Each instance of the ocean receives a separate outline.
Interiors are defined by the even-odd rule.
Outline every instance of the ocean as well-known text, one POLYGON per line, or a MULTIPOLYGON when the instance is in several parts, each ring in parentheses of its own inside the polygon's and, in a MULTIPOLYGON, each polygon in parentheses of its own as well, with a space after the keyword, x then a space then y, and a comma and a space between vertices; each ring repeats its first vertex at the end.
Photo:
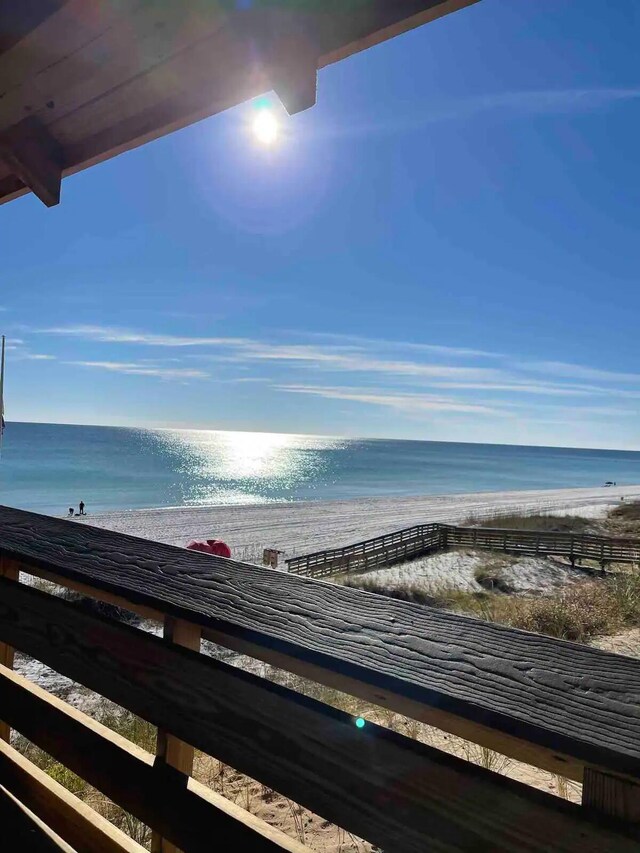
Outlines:
POLYGON ((596 487, 611 479, 619 485, 640 485, 640 452, 397 440, 338 438, 319 436, 197 430, 169 430, 21 423, 7 423, 0 467, 0 503, 60 516, 83 500, 88 512, 159 507, 252 504, 377 496, 405 496, 548 488, 596 487))

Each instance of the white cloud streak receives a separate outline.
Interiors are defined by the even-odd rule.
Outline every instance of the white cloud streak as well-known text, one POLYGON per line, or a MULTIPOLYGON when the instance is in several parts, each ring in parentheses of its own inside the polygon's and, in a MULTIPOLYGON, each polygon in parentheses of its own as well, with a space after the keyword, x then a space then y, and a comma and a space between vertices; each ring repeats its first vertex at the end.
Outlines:
POLYGON ((52 361, 56 360, 56 356, 50 354, 34 353, 21 353, 18 357, 22 360, 52 361))
POLYGON ((209 374, 201 370, 182 368, 171 368, 151 367, 145 364, 107 361, 71 361, 66 363, 70 365, 98 369, 130 375, 155 377, 167 380, 204 379, 209 378, 209 374))
POLYGON ((551 117, 559 115, 578 115, 595 113, 617 105, 634 102, 640 100, 640 87, 585 87, 572 89, 528 90, 486 93, 464 98, 431 103, 428 111, 418 116, 412 115, 399 116, 397 112, 391 116, 371 121, 354 122, 352 117, 342 126, 337 126, 326 134, 332 136, 353 136, 378 134, 392 134, 412 131, 435 124, 454 121, 469 121, 477 117, 485 116, 505 121, 522 118, 551 117))
POLYGON ((480 113, 493 112, 530 115, 548 115, 593 112, 607 107, 619 102, 632 101, 640 98, 640 88, 634 87, 620 88, 606 87, 548 90, 526 90, 522 91, 485 94, 462 100, 440 114, 441 119, 450 118, 466 118, 480 113))
POLYGON ((447 412, 488 415, 508 414, 494 407, 481 404, 469 403, 453 399, 431 395, 388 392, 377 390, 337 387, 294 385, 276 385, 276 390, 289 393, 318 396, 326 399, 343 400, 379 406, 383 406, 408 413, 431 412, 447 412))
POLYGON ((323 348, 304 345, 283 345, 253 342, 234 346, 235 352, 229 360, 246 361, 271 361, 294 362, 328 370, 351 372, 409 376, 427 378, 455 378, 473 380, 502 378, 503 373, 492 368, 476 367, 466 367, 437 364, 428 364, 414 361, 381 359, 364 354, 342 351, 338 348, 323 348))
POLYGON ((636 373, 619 372, 562 362, 550 361, 542 361, 538 362, 522 363, 516 365, 524 370, 564 378, 590 381, 606 381, 624 383, 640 383, 640 374, 636 373))
POLYGON ((240 344, 245 343, 244 339, 238 338, 212 337, 195 337, 160 334, 123 329, 115 327, 106 327, 94 325, 79 325, 47 328, 34 330, 36 333, 76 338, 101 342, 138 344, 142 345, 164 347, 186 347, 240 344))
POLYGON ((290 345, 274 344, 242 338, 224 337, 187 337, 149 333, 109 327, 84 325, 67 327, 55 327, 38 331, 45 334, 74 337, 101 342, 167 347, 215 346, 227 351, 225 360, 238 362, 277 361, 305 364, 326 369, 350 372, 362 372, 434 378, 483 379, 498 379, 503 375, 497 370, 481 367, 462 367, 403 360, 389 360, 362 354, 350 347, 318 347, 294 344, 290 345))
POLYGON ((299 332, 300 336, 329 341, 340 341, 355 344, 359 346, 374 347, 378 349, 404 349, 419 352, 423 352, 453 357, 502 358, 502 354, 485 350, 428 343, 407 341, 397 341, 380 338, 373 338, 355 335, 332 333, 317 333, 299 332))
MULTIPOLYGON (((478 412, 501 412, 521 405, 513 401, 514 395, 575 399, 607 397, 640 400, 640 374, 620 372, 557 361, 521 361, 496 353, 468 348, 388 340, 347 335, 314 333, 317 344, 269 342, 240 337, 172 335, 100 325, 75 325, 36 330, 42 334, 101 343, 169 349, 196 348, 203 351, 188 354, 187 358, 235 364, 247 368, 259 364, 279 366, 281 375, 285 368, 290 375, 275 378, 271 369, 265 369, 269 376, 225 377, 224 382, 279 382, 279 390, 393 407, 404 410, 478 412), (420 393, 398 389, 381 391, 377 388, 338 388, 333 376, 358 377, 359 384, 384 380, 402 383, 403 388, 420 388, 420 393), (301 370, 332 376, 331 380, 315 387, 299 381, 301 370), (429 391, 456 391, 456 399, 424 393, 429 391), (478 366, 477 359, 495 359, 491 366, 478 366), (468 359, 472 364, 449 363, 453 359, 468 359), (479 401, 474 397, 481 392, 492 399, 479 401), (434 358, 422 360, 418 356, 419 352, 434 358), (618 387, 632 382, 639 388, 618 387)), ((84 360, 71 363, 121 373, 172 379, 211 378, 205 369, 167 365, 181 362, 177 357, 164 357, 160 359, 116 360, 84 360)), ((588 411, 581 401, 579 410, 587 415, 588 411)), ((618 414, 626 410, 608 410, 618 414)), ((35 354, 24 357, 44 358, 35 354)))

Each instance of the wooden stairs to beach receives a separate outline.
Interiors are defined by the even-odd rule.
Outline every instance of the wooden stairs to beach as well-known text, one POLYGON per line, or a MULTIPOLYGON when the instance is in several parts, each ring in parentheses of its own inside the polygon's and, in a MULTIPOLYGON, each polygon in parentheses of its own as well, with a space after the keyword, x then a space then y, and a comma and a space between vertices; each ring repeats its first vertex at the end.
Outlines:
MULTIPOLYGON (((194 748, 214 757, 383 850, 404 853, 431 851, 636 852, 640 841, 640 661, 314 580, 17 510, 0 507, 0 751, 0 805, 16 826, 35 818, 39 849, 141 853, 142 848, 26 759, 9 742, 14 729, 154 830, 153 850, 208 851, 212 849, 301 852, 307 848, 190 778, 194 748), (369 722, 361 728, 351 715, 202 653, 202 638, 360 700, 395 712, 583 784, 582 805, 573 804, 369 722), (158 726, 157 754, 153 756, 12 670, 15 648, 158 726), (121 606, 165 628, 162 637, 87 610, 24 582, 27 577, 43 578, 97 600, 121 606)), ((394 547, 412 549, 417 537, 405 536, 394 547)))
POLYGON ((517 555, 566 557, 572 564, 579 560, 597 561, 603 569, 611 562, 640 564, 640 540, 580 534, 523 530, 464 527, 438 523, 415 526, 340 548, 326 549, 286 560, 289 573, 318 578, 341 574, 369 571, 452 547, 464 547, 504 552, 517 555))

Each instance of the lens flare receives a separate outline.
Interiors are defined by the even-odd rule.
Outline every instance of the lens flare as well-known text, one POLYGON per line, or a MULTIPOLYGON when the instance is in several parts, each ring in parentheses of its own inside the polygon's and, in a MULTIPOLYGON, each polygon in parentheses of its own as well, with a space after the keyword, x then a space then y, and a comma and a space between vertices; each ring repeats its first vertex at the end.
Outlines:
POLYGON ((268 146, 274 144, 278 136, 278 121, 272 112, 268 109, 260 109, 253 120, 253 134, 257 141, 263 145, 268 146))

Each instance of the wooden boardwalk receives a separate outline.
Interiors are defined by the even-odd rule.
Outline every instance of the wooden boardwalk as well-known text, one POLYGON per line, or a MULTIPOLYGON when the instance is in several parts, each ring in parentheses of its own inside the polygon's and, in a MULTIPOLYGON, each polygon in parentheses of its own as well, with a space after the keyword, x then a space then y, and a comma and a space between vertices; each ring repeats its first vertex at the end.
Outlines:
MULTIPOLYGON (((350 589, 12 509, 1 508, 0 531, 0 710, 5 726, 15 728, 183 851, 209 850, 212 836, 222 840, 223 849, 303 851, 303 847, 189 778, 191 747, 204 751, 382 849, 408 853, 436 851, 637 851, 640 808, 640 661, 350 589), (583 806, 568 803, 370 723, 360 730, 350 715, 199 653, 200 636, 330 687, 438 727, 508 755, 584 783, 583 806), (155 724, 161 732, 156 759, 11 671, 11 649, 17 648, 155 724), (18 569, 127 608, 165 625, 165 638, 80 610, 76 606, 18 581, 18 569)), ((0 741, 0 783, 73 847, 102 851, 142 850, 105 823, 87 815, 88 809, 4 742, 0 741)))
POLYGON ((318 578, 353 572, 364 572, 451 547, 463 547, 501 551, 518 555, 549 556, 565 557, 573 563, 580 560, 597 561, 603 569, 609 562, 640 564, 640 540, 580 534, 466 527, 436 523, 415 526, 340 548, 328 549, 286 560, 288 572, 318 578))

